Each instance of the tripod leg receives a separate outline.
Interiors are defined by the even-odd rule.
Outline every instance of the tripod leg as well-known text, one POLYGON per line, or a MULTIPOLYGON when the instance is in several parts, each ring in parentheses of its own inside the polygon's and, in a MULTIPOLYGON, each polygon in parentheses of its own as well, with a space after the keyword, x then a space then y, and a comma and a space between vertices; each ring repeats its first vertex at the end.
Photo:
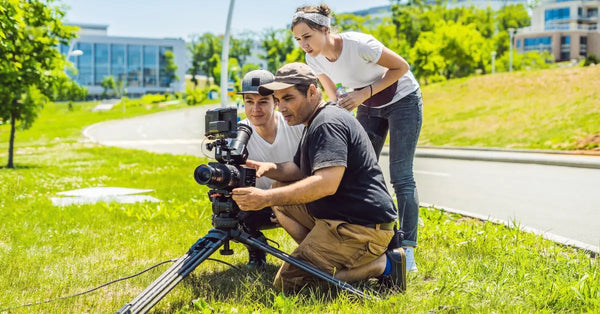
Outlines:
POLYGON ((311 274, 336 286, 364 298, 375 299, 379 298, 365 294, 351 285, 334 277, 331 275, 307 263, 273 247, 255 238, 244 232, 233 237, 236 240, 243 243, 260 249, 311 274))
POLYGON ((212 228, 206 236, 200 239, 189 249, 187 253, 180 258, 168 269, 140 294, 130 302, 124 305, 117 313, 146 313, 183 279, 188 275, 201 263, 211 255, 228 240, 230 239, 230 234, 226 231, 212 228))

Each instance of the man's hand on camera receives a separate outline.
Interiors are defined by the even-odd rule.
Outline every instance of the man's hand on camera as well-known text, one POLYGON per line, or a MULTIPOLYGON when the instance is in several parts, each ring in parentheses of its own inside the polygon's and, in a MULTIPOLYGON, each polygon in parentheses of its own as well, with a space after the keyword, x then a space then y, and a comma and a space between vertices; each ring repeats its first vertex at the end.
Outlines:
POLYGON ((276 170, 278 166, 274 163, 270 162, 262 162, 250 160, 247 160, 245 164, 246 167, 253 168, 256 170, 256 176, 259 177, 271 170, 276 170))
POLYGON ((236 188, 232 190, 232 198, 237 204, 240 209, 244 211, 256 211, 264 208, 270 206, 269 201, 270 200, 268 196, 269 190, 264 190, 253 187, 244 187, 240 188, 236 188))

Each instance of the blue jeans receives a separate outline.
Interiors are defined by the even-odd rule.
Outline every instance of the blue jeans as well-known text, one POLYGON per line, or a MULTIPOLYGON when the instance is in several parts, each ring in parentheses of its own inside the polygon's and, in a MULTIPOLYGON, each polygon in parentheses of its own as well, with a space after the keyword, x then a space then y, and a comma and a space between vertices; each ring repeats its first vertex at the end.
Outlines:
POLYGON ((406 233, 402 245, 417 246, 418 217, 419 213, 419 200, 413 173, 413 162, 418 139, 422 124, 422 108, 423 104, 421 91, 417 90, 390 105, 380 108, 373 108, 360 105, 357 111, 357 118, 368 134, 378 159, 386 139, 389 130, 390 138, 389 153, 391 182, 396 194, 400 229, 406 233))

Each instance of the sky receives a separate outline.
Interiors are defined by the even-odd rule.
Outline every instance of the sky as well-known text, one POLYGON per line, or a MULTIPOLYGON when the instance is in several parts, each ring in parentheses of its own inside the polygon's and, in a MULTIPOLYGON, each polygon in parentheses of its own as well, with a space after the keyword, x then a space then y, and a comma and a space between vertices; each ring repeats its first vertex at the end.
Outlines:
MULTIPOLYGON (((161 38, 168 37, 189 40, 190 35, 208 32, 215 34, 224 34, 230 0, 74 0, 58 0, 66 6, 66 21, 70 23, 87 23, 108 25, 108 36, 127 36, 161 38)), ((290 23, 291 18, 297 7, 325 3, 336 13, 350 12, 377 6, 390 4, 390 0, 319 0, 235 0, 231 29, 232 34, 238 34, 247 31, 260 32, 269 28, 277 29, 286 27, 290 23)))

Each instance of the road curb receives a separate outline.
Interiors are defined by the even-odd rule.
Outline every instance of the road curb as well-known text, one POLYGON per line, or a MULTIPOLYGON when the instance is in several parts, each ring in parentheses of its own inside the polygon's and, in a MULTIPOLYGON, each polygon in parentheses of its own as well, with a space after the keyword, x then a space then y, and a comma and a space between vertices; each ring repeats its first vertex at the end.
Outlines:
MULTIPOLYGON (((416 157, 427 158, 440 158, 466 160, 504 162, 534 164, 573 167, 583 168, 600 169, 600 156, 592 155, 585 155, 572 152, 560 152, 541 150, 514 150, 492 149, 464 148, 418 147, 415 154, 416 157)), ((389 155, 389 147, 385 146, 382 151, 382 155, 389 155)))
POLYGON ((453 208, 442 206, 422 202, 418 204, 422 207, 439 209, 464 216, 477 219, 484 221, 489 221, 496 224, 501 224, 511 228, 518 227, 519 230, 535 234, 540 235, 545 239, 582 250, 590 252, 592 256, 597 256, 600 252, 600 247, 591 245, 583 242, 571 239, 524 225, 516 225, 513 223, 496 218, 453 208))

